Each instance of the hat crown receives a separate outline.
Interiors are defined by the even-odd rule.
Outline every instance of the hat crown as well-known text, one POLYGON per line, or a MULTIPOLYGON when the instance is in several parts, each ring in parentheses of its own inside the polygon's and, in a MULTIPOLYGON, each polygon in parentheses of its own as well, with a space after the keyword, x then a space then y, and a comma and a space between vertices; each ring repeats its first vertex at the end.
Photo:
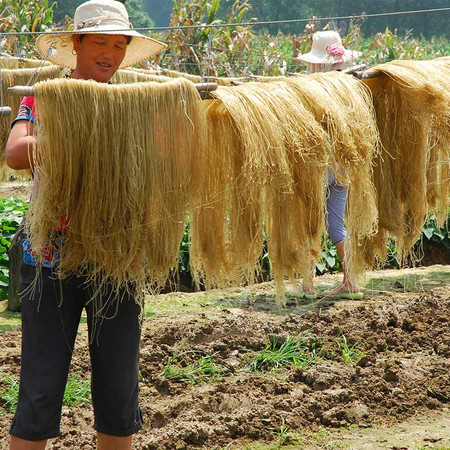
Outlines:
POLYGON ((91 0, 82 4, 75 10, 74 23, 75 30, 81 30, 84 28, 92 28, 101 25, 111 25, 116 24, 122 28, 123 27, 131 28, 127 11, 123 3, 115 0, 91 0))
POLYGON ((313 51, 326 52, 328 46, 335 44, 342 45, 341 39, 338 33, 334 31, 326 31, 322 32, 318 32, 313 35, 312 49, 313 51))

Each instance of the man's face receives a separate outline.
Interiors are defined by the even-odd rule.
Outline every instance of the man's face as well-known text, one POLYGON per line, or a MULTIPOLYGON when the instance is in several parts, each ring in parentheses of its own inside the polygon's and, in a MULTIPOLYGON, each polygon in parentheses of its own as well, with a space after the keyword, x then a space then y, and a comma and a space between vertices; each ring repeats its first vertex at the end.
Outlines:
POLYGON ((124 35, 92 34, 86 34, 80 42, 80 35, 74 35, 74 49, 77 54, 77 66, 73 74, 74 78, 91 79, 100 82, 108 82, 117 70, 124 59, 127 47, 127 41, 124 35))

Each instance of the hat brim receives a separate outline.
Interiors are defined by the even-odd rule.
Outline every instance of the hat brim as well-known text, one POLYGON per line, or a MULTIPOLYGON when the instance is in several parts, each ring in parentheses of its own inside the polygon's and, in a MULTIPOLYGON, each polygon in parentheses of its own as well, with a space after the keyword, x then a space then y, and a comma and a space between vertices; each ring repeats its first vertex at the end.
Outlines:
POLYGON ((352 50, 345 50, 344 55, 330 55, 327 51, 324 52, 312 50, 311 52, 301 55, 292 59, 295 61, 301 61, 309 63, 318 64, 335 64, 341 62, 347 62, 357 58, 363 54, 361 52, 352 50))
POLYGON ((73 70, 77 64, 76 55, 72 53, 73 47, 72 35, 76 34, 105 34, 129 36, 133 38, 127 47, 127 51, 119 69, 129 67, 148 59, 167 47, 166 44, 146 36, 134 30, 127 28, 121 29, 115 25, 114 29, 99 26, 95 28, 86 28, 77 33, 45 34, 39 36, 36 42, 37 49, 42 58, 48 60, 57 65, 73 70))

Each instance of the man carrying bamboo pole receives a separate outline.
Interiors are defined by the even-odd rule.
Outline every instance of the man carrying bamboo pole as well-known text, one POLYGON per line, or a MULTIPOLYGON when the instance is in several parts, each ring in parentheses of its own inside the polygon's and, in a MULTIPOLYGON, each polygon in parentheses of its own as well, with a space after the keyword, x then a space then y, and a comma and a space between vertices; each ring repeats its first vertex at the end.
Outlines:
MULTIPOLYGON (((22 282, 22 345, 20 389, 17 410, 11 428, 10 450, 45 449, 47 439, 59 436, 62 402, 78 326, 83 308, 87 311, 92 373, 92 396, 99 449, 131 450, 132 437, 142 426, 142 417, 138 402, 138 366, 142 299, 131 288, 117 294, 111 286, 102 287, 101 298, 102 320, 98 323, 93 310, 93 285, 88 282, 89 274, 58 279, 52 270, 58 263, 58 256, 50 242, 45 254, 37 259, 26 238, 24 244, 24 263, 21 268, 22 282), (37 260, 42 262, 37 268, 37 260)), ((41 35, 36 42, 41 56, 56 64, 71 70, 68 77, 107 83, 119 68, 127 67, 147 59, 166 46, 131 29, 126 9, 122 3, 112 0, 90 0, 77 7, 74 20, 75 34, 41 35)), ((33 97, 25 97, 22 102, 18 116, 13 123, 6 151, 7 164, 14 169, 34 169, 34 158, 45 158, 39 152, 39 146, 33 133, 33 127, 36 121, 33 97)), ((61 234, 70 224, 70 218, 62 218, 58 228, 61 234)), ((39 187, 39 172, 34 177, 34 193, 39 187)))

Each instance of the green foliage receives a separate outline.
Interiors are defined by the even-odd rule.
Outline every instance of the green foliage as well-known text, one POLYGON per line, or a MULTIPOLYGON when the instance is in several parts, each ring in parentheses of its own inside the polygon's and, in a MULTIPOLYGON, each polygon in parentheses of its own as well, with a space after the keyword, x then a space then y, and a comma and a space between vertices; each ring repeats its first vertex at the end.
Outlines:
POLYGON ((351 346, 348 344, 346 336, 342 335, 336 342, 335 345, 338 352, 340 360, 346 364, 355 364, 366 354, 357 347, 359 347, 356 342, 351 346))
MULTIPOLYGON (((448 226, 438 227, 435 215, 431 215, 426 225, 424 226, 421 238, 422 239, 418 242, 423 245, 425 252, 427 247, 432 242, 437 244, 450 250, 450 230, 448 226)), ((450 215, 447 219, 447 225, 450 220, 450 215)))
POLYGON ((278 442, 280 447, 281 447, 286 444, 289 443, 291 434, 289 430, 289 426, 286 425, 284 417, 282 417, 281 420, 280 430, 278 432, 278 442))
POLYGON ((12 240, 24 216, 28 209, 28 202, 17 199, 10 199, 0 198, 0 300, 7 298, 7 293, 9 281, 9 266, 8 251, 11 245, 12 240))
POLYGON ((124 3, 128 12, 130 20, 134 28, 147 28, 154 27, 155 23, 144 8, 143 1, 141 0, 128 0, 124 3))
POLYGON ((274 369, 302 367, 307 368, 316 361, 316 352, 315 348, 317 342, 309 332, 296 336, 290 336, 283 342, 280 345, 274 337, 267 343, 265 347, 254 359, 251 365, 252 371, 269 371, 274 369))
MULTIPOLYGON (((301 19, 305 19, 313 17, 326 17, 382 13, 448 7, 448 0, 343 0, 249 0, 252 17, 256 17, 260 21, 267 21, 301 19)), ((363 34, 367 37, 383 30, 388 27, 403 34, 412 29, 415 36, 423 35, 428 39, 434 36, 450 37, 450 33, 448 25, 448 13, 438 13, 414 14, 395 16, 386 16, 365 18, 361 24, 363 34)), ((143 0, 144 8, 155 21, 158 26, 167 26, 170 20, 171 6, 171 0, 143 0)), ((268 25, 265 30, 272 34, 276 34, 280 31, 286 34, 297 34, 302 27, 302 23, 268 25)), ((230 15, 230 9, 235 0, 222 0, 219 10, 218 17, 226 22, 230 15)), ((333 23, 346 34, 350 25, 348 19, 333 23)), ((319 27, 325 26, 326 22, 318 22, 319 27)), ((69 0, 59 0, 64 3, 69 0)))
MULTIPOLYGON (((51 26, 53 21, 53 12, 56 2, 49 3, 49 0, 32 1, 28 0, 0 0, 0 33, 19 32, 39 32, 48 30, 51 26)), ((0 41, 0 51, 13 55, 25 57, 34 52, 35 36, 8 36, 0 41)))
POLYGON ((169 379, 180 382, 186 382, 190 384, 197 384, 207 380, 214 379, 222 375, 224 372, 223 368, 212 361, 215 355, 207 356, 203 356, 195 360, 193 356, 198 355, 199 351, 186 351, 174 356, 169 357, 166 365, 163 371, 160 375, 169 379))
POLYGON ((86 379, 82 379, 79 374, 75 374, 73 378, 69 379, 66 385, 63 400, 63 404, 69 406, 75 406, 84 403, 91 403, 91 385, 90 380, 86 379))
POLYGON ((173 4, 172 0, 143 0, 143 8, 155 22, 156 26, 162 27, 169 25, 173 4))
MULTIPOLYGON (((119 0, 126 5, 129 16, 131 22, 135 28, 144 27, 154 27, 154 22, 149 14, 150 9, 147 8, 143 0, 119 0)), ((66 17, 73 18, 76 8, 85 1, 83 0, 58 0, 54 10, 54 19, 55 23, 64 24, 66 17)), ((65 24, 68 24, 67 20, 65 24)))
POLYGON ((189 229, 189 225, 186 223, 182 241, 180 245, 179 261, 179 265, 178 269, 180 274, 190 273, 189 262, 189 250, 190 246, 189 229))
MULTIPOLYGON (((236 26, 214 28, 207 25, 216 25, 224 22, 218 18, 220 0, 192 2, 180 0, 173 0, 173 8, 170 27, 192 27, 194 28, 170 29, 166 39, 168 46, 166 52, 175 63, 175 67, 188 73, 201 75, 206 74, 213 76, 226 73, 232 75, 229 70, 241 57, 244 49, 248 51, 252 50, 252 34, 249 28, 236 26)), ((244 23, 244 17, 249 7, 248 0, 236 0, 232 6, 229 17, 227 17, 227 23, 239 24, 244 23)))
POLYGON ((312 34, 319 30, 340 28, 344 45, 349 48, 361 50, 363 55, 360 61, 370 65, 389 61, 393 59, 427 59, 447 55, 450 51, 450 44, 445 37, 438 38, 432 37, 428 42, 421 36, 415 38, 410 30, 400 32, 385 25, 372 37, 364 37, 365 20, 359 19, 346 21, 344 28, 334 22, 327 23, 315 22, 296 24, 295 28, 283 35, 277 24, 274 29, 248 25, 257 19, 248 17, 254 13, 263 13, 269 8, 273 13, 266 19, 271 20, 282 19, 282 15, 287 13, 291 20, 292 10, 310 16, 317 13, 314 8, 300 5, 296 1, 290 2, 286 0, 270 7, 263 2, 259 3, 255 0, 240 0, 233 2, 222 0, 191 2, 184 0, 175 0, 170 26, 188 26, 193 28, 170 30, 167 36, 160 34, 159 39, 166 39, 168 48, 157 61, 172 61, 167 67, 205 77, 210 76, 275 76, 304 71, 306 65, 294 63, 292 56, 310 51, 312 34), (225 23, 239 25, 216 28, 206 25, 219 25, 225 23))
POLYGON ((338 255, 336 248, 330 239, 327 239, 327 243, 326 247, 322 249, 322 253, 321 254, 322 258, 316 265, 316 274, 321 275, 328 272, 334 272, 338 271, 341 267, 341 262, 338 255))
POLYGON ((3 410, 8 413, 14 413, 16 410, 18 398, 19 385, 19 381, 13 377, 2 373, 2 377, 0 379, 0 405, 3 410))

